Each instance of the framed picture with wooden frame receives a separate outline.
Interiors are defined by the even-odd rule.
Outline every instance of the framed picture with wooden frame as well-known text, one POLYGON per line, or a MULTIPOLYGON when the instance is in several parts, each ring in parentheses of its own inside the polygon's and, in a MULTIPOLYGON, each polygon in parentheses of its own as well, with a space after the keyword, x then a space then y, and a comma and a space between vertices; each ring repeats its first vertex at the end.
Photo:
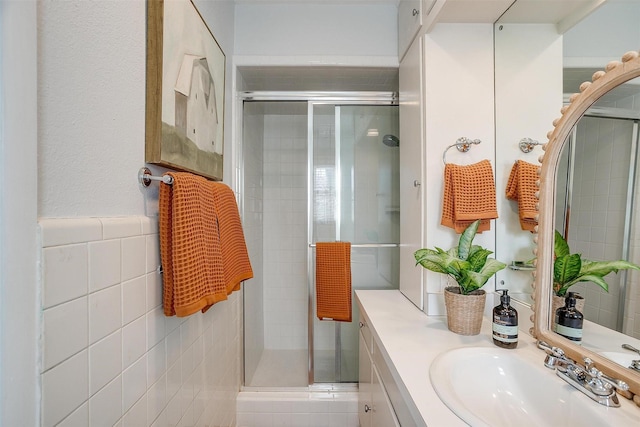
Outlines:
POLYGON ((191 172, 215 180, 223 180, 224 108, 226 56, 192 1, 188 0, 147 0, 146 112, 146 127, 145 158, 146 162, 178 170, 191 172))

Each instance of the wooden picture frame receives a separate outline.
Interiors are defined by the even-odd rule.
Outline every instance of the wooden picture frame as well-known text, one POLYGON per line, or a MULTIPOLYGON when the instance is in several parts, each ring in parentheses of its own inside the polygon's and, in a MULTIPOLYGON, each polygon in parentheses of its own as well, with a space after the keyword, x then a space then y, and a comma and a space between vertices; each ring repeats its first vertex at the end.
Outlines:
POLYGON ((190 172, 216 180, 223 180, 223 171, 225 79, 226 56, 192 1, 188 0, 147 0, 146 112, 145 161, 173 169, 190 172))

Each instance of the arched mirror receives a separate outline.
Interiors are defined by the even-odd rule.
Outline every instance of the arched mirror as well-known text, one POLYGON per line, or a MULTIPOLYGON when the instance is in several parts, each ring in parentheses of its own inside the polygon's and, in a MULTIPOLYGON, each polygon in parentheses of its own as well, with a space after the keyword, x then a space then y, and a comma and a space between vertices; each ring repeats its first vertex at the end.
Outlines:
MULTIPOLYGON (((625 343, 639 343, 638 338, 630 334, 624 334, 617 318, 622 306, 613 309, 614 315, 605 320, 585 322, 582 347, 553 332, 552 324, 554 315, 552 308, 554 249, 554 234, 556 229, 571 238, 573 229, 574 237, 587 232, 585 228, 581 230, 581 219, 574 214, 568 215, 562 188, 575 188, 562 183, 566 176, 570 179, 576 175, 566 165, 571 163, 568 158, 577 154, 578 150, 571 151, 572 139, 578 132, 588 110, 597 102, 620 86, 640 76, 640 59, 639 52, 627 52, 621 60, 609 63, 604 70, 595 73, 591 82, 584 82, 580 88, 581 92, 572 96, 569 104, 562 109, 562 117, 554 121, 554 130, 549 133, 541 168, 540 177, 539 223, 536 236, 537 248, 536 276, 534 286, 534 333, 537 338, 555 346, 561 347, 570 358, 581 362, 585 356, 591 358, 599 369, 611 376, 623 380, 629 384, 631 393, 640 395, 640 372, 627 367, 624 362, 611 355, 626 352, 620 346, 625 343)), ((621 151, 614 155, 621 156, 628 167, 623 178, 622 173, 615 179, 633 184, 640 175, 635 170, 635 163, 630 160, 636 154, 638 141, 632 138, 629 147, 620 147, 621 151)), ((596 232, 590 229, 592 234, 603 233, 598 238, 604 242, 614 237, 607 234, 617 234, 617 226, 607 230, 602 218, 604 229, 596 232)), ((640 296, 640 281, 627 281, 627 286, 635 287, 634 295, 640 296)), ((594 185, 602 184, 602 177, 596 175, 595 168, 591 168, 591 175, 594 185)), ((591 195, 591 202, 610 205, 614 202, 591 195)), ((609 252, 614 259, 623 259, 619 252, 609 252)), ((640 360, 640 354, 628 353, 631 358, 640 360)), ((634 209, 625 205, 620 208, 631 213, 634 209)), ((636 190, 629 190, 629 184, 622 191, 640 193, 636 190)), ((610 152, 602 153, 602 157, 613 155, 613 148, 610 152)), ((589 173, 589 165, 578 165, 589 173)), ((635 237, 627 240, 639 242, 640 238, 635 237)), ((623 168, 612 166, 616 173, 623 168)), ((640 306, 640 299, 634 302, 640 306)), ((592 213, 597 210, 586 209, 592 213)), ((640 105, 634 105, 637 110, 640 105)), ((640 325, 640 319, 635 322, 640 325)))

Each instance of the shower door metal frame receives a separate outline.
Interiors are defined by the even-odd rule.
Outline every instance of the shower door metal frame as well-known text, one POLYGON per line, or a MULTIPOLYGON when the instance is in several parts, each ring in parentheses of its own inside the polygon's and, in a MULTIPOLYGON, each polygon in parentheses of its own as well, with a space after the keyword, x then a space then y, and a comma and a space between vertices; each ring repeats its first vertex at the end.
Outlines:
MULTIPOLYGON (((331 390, 336 391, 354 391, 353 383, 315 383, 314 374, 314 294, 314 286, 315 278, 312 274, 313 258, 313 249, 316 244, 312 242, 313 230, 313 152, 314 145, 313 130, 313 107, 319 105, 388 106, 398 106, 398 92, 357 92, 269 91, 239 91, 238 96, 239 102, 250 101, 300 101, 307 102, 307 155, 307 265, 308 301, 308 388, 317 391, 331 390)), ((382 244, 352 244, 352 247, 400 247, 395 243, 384 243, 382 244)), ((243 353, 243 387, 247 387, 244 383, 244 361, 245 357, 243 353)), ((243 161, 240 168, 244 168, 243 161)))

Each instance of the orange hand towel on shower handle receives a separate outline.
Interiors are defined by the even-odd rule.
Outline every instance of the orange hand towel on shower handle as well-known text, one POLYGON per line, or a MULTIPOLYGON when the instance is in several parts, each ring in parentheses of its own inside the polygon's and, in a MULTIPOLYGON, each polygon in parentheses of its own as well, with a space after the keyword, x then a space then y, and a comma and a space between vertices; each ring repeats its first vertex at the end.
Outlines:
POLYGON ((316 306, 317 316, 320 320, 329 319, 348 322, 352 322, 352 295, 350 258, 351 244, 347 242, 317 242, 316 247, 316 306))

